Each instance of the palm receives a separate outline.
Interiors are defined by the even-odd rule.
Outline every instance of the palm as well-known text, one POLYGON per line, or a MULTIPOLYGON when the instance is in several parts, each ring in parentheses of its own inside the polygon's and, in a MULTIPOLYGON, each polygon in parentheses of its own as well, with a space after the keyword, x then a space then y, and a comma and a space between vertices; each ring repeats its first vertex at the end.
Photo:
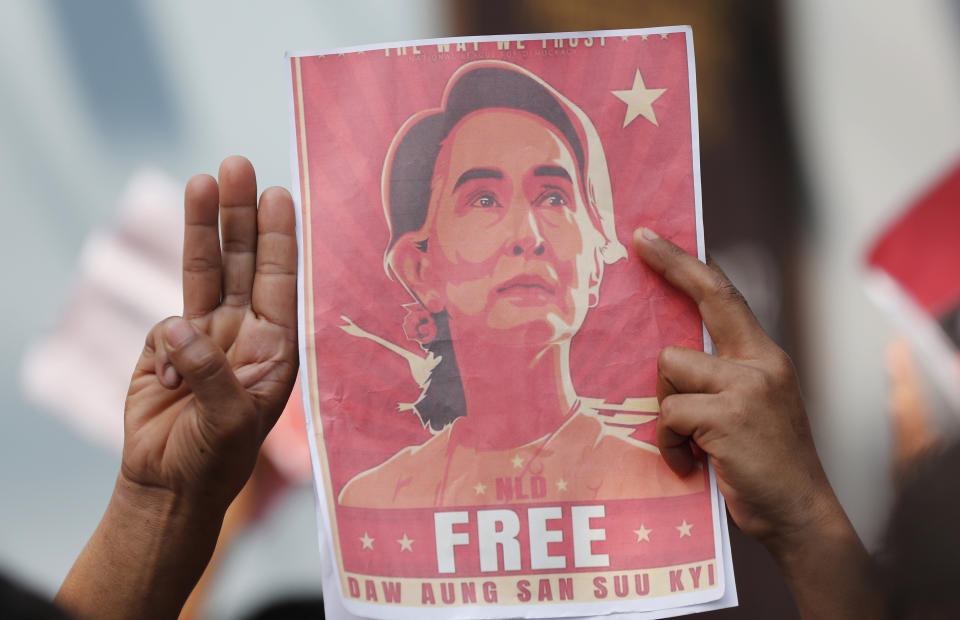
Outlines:
POLYGON ((243 485, 254 463, 259 445, 277 418, 290 393, 297 369, 296 303, 296 250, 291 197, 280 189, 265 192, 257 212, 255 179, 251 165, 241 158, 229 158, 221 166, 219 187, 210 177, 195 177, 187 187, 184 256, 184 316, 197 333, 196 342, 182 351, 170 345, 163 322, 152 331, 132 379, 126 407, 126 441, 124 449, 124 474, 136 482, 186 492, 204 480, 215 483, 216 489, 195 489, 228 500, 243 485), (189 351, 201 354, 191 363, 189 351))

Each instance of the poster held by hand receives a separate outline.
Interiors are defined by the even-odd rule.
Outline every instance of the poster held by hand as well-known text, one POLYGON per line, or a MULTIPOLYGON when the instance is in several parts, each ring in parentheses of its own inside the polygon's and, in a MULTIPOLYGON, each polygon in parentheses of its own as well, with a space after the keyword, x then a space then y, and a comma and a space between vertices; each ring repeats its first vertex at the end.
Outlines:
POLYGON ((668 344, 705 349, 704 330, 693 303, 649 271, 627 248, 634 228, 648 225, 703 260, 692 33, 685 27, 640 30, 445 39, 289 55, 295 189, 301 237, 301 367, 318 502, 318 524, 329 570, 324 593, 347 613, 376 618, 570 617, 625 612, 661 617, 735 604, 723 508, 708 461, 682 479, 667 467, 655 446, 657 355, 668 344))

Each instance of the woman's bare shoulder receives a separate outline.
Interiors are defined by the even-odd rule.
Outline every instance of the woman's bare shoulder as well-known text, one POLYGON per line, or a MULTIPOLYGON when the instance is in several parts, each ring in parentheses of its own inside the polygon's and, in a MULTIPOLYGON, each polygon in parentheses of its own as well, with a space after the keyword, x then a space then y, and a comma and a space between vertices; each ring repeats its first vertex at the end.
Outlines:
POLYGON ((701 468, 685 478, 680 478, 669 468, 655 445, 635 439, 629 435, 629 430, 604 426, 602 420, 596 422, 602 427, 597 436, 593 451, 597 460, 605 464, 606 480, 605 486, 617 488, 616 494, 626 497, 645 497, 682 495, 699 492, 706 488, 706 476, 701 468))
POLYGON ((343 487, 338 498, 338 503, 345 506, 360 507, 382 507, 393 505, 402 496, 418 493, 417 488, 430 485, 426 478, 431 478, 431 472, 437 471, 447 443, 444 434, 440 434, 419 445, 405 447, 382 463, 355 476, 343 487))

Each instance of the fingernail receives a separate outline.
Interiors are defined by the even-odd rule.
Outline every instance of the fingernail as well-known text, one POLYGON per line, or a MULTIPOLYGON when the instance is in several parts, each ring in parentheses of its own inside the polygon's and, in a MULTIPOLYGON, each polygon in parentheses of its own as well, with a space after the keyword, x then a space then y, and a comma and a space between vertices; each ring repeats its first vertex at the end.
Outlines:
POLYGON ((634 244, 645 244, 660 237, 651 229, 645 227, 641 227, 634 230, 633 239, 634 244))
POLYGON ((190 340, 195 334, 193 327, 186 321, 179 319, 170 321, 166 329, 166 338, 169 344, 175 347, 178 347, 190 340))
POLYGON ((176 387, 179 383, 180 378, 178 373, 172 365, 166 365, 163 370, 163 375, 164 383, 169 387, 176 387))

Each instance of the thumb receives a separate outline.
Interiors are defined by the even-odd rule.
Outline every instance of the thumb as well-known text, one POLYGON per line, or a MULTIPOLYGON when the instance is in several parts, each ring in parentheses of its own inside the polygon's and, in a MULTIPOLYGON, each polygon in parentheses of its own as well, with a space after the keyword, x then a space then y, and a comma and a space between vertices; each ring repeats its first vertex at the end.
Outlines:
POLYGON ((194 394, 203 413, 215 427, 229 422, 236 414, 251 408, 252 404, 247 394, 238 381, 222 349, 208 336, 198 331, 187 321, 180 318, 171 318, 164 324, 163 333, 164 348, 169 358, 170 363, 194 394))

